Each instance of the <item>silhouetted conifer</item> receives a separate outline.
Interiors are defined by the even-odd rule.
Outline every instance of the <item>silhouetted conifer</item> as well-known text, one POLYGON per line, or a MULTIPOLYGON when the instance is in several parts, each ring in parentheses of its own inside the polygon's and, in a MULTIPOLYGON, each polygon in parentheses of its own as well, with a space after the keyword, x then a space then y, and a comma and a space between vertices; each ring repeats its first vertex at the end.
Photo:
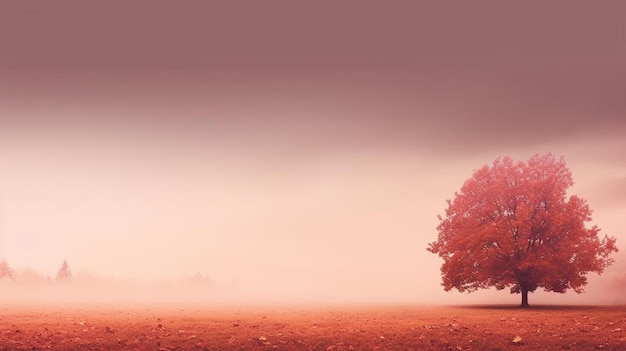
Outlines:
POLYGON ((14 272, 12 268, 10 267, 6 261, 6 259, 2 259, 0 262, 0 280, 4 278, 14 279, 14 272))
POLYGON ((56 280, 62 282, 67 282, 71 280, 72 274, 68 264, 66 260, 64 260, 56 275, 56 280))

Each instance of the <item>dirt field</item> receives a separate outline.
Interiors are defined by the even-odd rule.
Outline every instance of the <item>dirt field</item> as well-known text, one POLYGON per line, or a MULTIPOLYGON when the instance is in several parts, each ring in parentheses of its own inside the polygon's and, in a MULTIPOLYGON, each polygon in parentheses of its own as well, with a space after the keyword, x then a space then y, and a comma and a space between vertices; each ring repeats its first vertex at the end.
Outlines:
POLYGON ((354 307, 223 307, 131 308, 127 309, 108 307, 70 308, 0 307, 0 350, 323 350, 550 350, 626 350, 626 306, 608 306, 602 307, 580 306, 561 307, 541 306, 526 310, 508 306, 436 307, 404 306, 354 307))

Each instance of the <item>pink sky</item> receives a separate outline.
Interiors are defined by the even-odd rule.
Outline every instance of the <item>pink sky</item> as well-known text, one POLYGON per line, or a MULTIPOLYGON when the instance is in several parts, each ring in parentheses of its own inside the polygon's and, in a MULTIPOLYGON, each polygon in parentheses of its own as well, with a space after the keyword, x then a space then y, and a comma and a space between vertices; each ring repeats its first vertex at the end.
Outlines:
MULTIPOLYGON (((201 272, 226 285, 235 279, 241 287, 265 296, 301 296, 308 299, 403 301, 443 301, 451 296, 470 303, 474 297, 442 292, 439 274, 440 259, 424 250, 436 237, 437 215, 475 169, 504 154, 522 160, 535 153, 552 152, 565 157, 577 183, 571 191, 589 200, 597 224, 624 245, 623 213, 626 208, 626 29, 624 3, 528 2, 519 5, 490 2, 420 4, 408 1, 361 1, 297 3, 285 1, 256 2, 148 1, 90 3, 67 1, 33 3, 5 1, 0 3, 0 225, 4 254, 11 264, 53 274, 64 258, 75 271, 88 271, 107 276, 157 279, 201 272)), ((617 255, 618 262, 588 290, 626 271, 624 252, 617 255)))

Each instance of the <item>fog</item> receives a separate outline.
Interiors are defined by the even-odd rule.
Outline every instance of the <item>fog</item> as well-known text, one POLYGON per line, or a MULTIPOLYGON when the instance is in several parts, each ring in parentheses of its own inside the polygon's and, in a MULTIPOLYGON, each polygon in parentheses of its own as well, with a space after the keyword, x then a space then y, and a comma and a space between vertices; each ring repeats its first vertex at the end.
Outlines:
MULTIPOLYGON (((576 3, 515 5, 484 2, 468 5, 356 2, 317 2, 301 8, 286 2, 241 7, 194 2, 175 5, 160 1, 98 4, 62 1, 53 5, 3 2, 0 8, 0 254, 15 271, 16 281, 0 280, 4 300, 164 303, 245 303, 518 303, 519 296, 489 290, 466 294, 443 291, 439 269, 442 261, 425 249, 437 236, 437 216, 473 171, 502 155, 524 160, 538 152, 564 156, 576 183, 570 192, 587 199, 602 232, 616 237, 621 248, 625 237, 622 218, 626 205, 626 82, 622 3, 608 2, 590 7, 576 3), (54 277, 65 259, 74 273, 72 283, 58 284, 54 277)), ((591 275, 586 295, 533 293, 531 303, 624 303, 626 260, 623 250, 602 277, 591 275)))

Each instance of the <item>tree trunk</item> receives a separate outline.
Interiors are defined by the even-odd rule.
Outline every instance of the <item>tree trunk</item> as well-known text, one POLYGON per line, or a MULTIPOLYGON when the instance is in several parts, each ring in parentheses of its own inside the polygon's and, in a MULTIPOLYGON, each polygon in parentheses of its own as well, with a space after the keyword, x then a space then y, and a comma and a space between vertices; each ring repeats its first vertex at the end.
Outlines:
POLYGON ((522 302, 520 307, 524 308, 528 308, 529 307, 528 300, 528 289, 522 288, 521 291, 522 298, 522 302))

